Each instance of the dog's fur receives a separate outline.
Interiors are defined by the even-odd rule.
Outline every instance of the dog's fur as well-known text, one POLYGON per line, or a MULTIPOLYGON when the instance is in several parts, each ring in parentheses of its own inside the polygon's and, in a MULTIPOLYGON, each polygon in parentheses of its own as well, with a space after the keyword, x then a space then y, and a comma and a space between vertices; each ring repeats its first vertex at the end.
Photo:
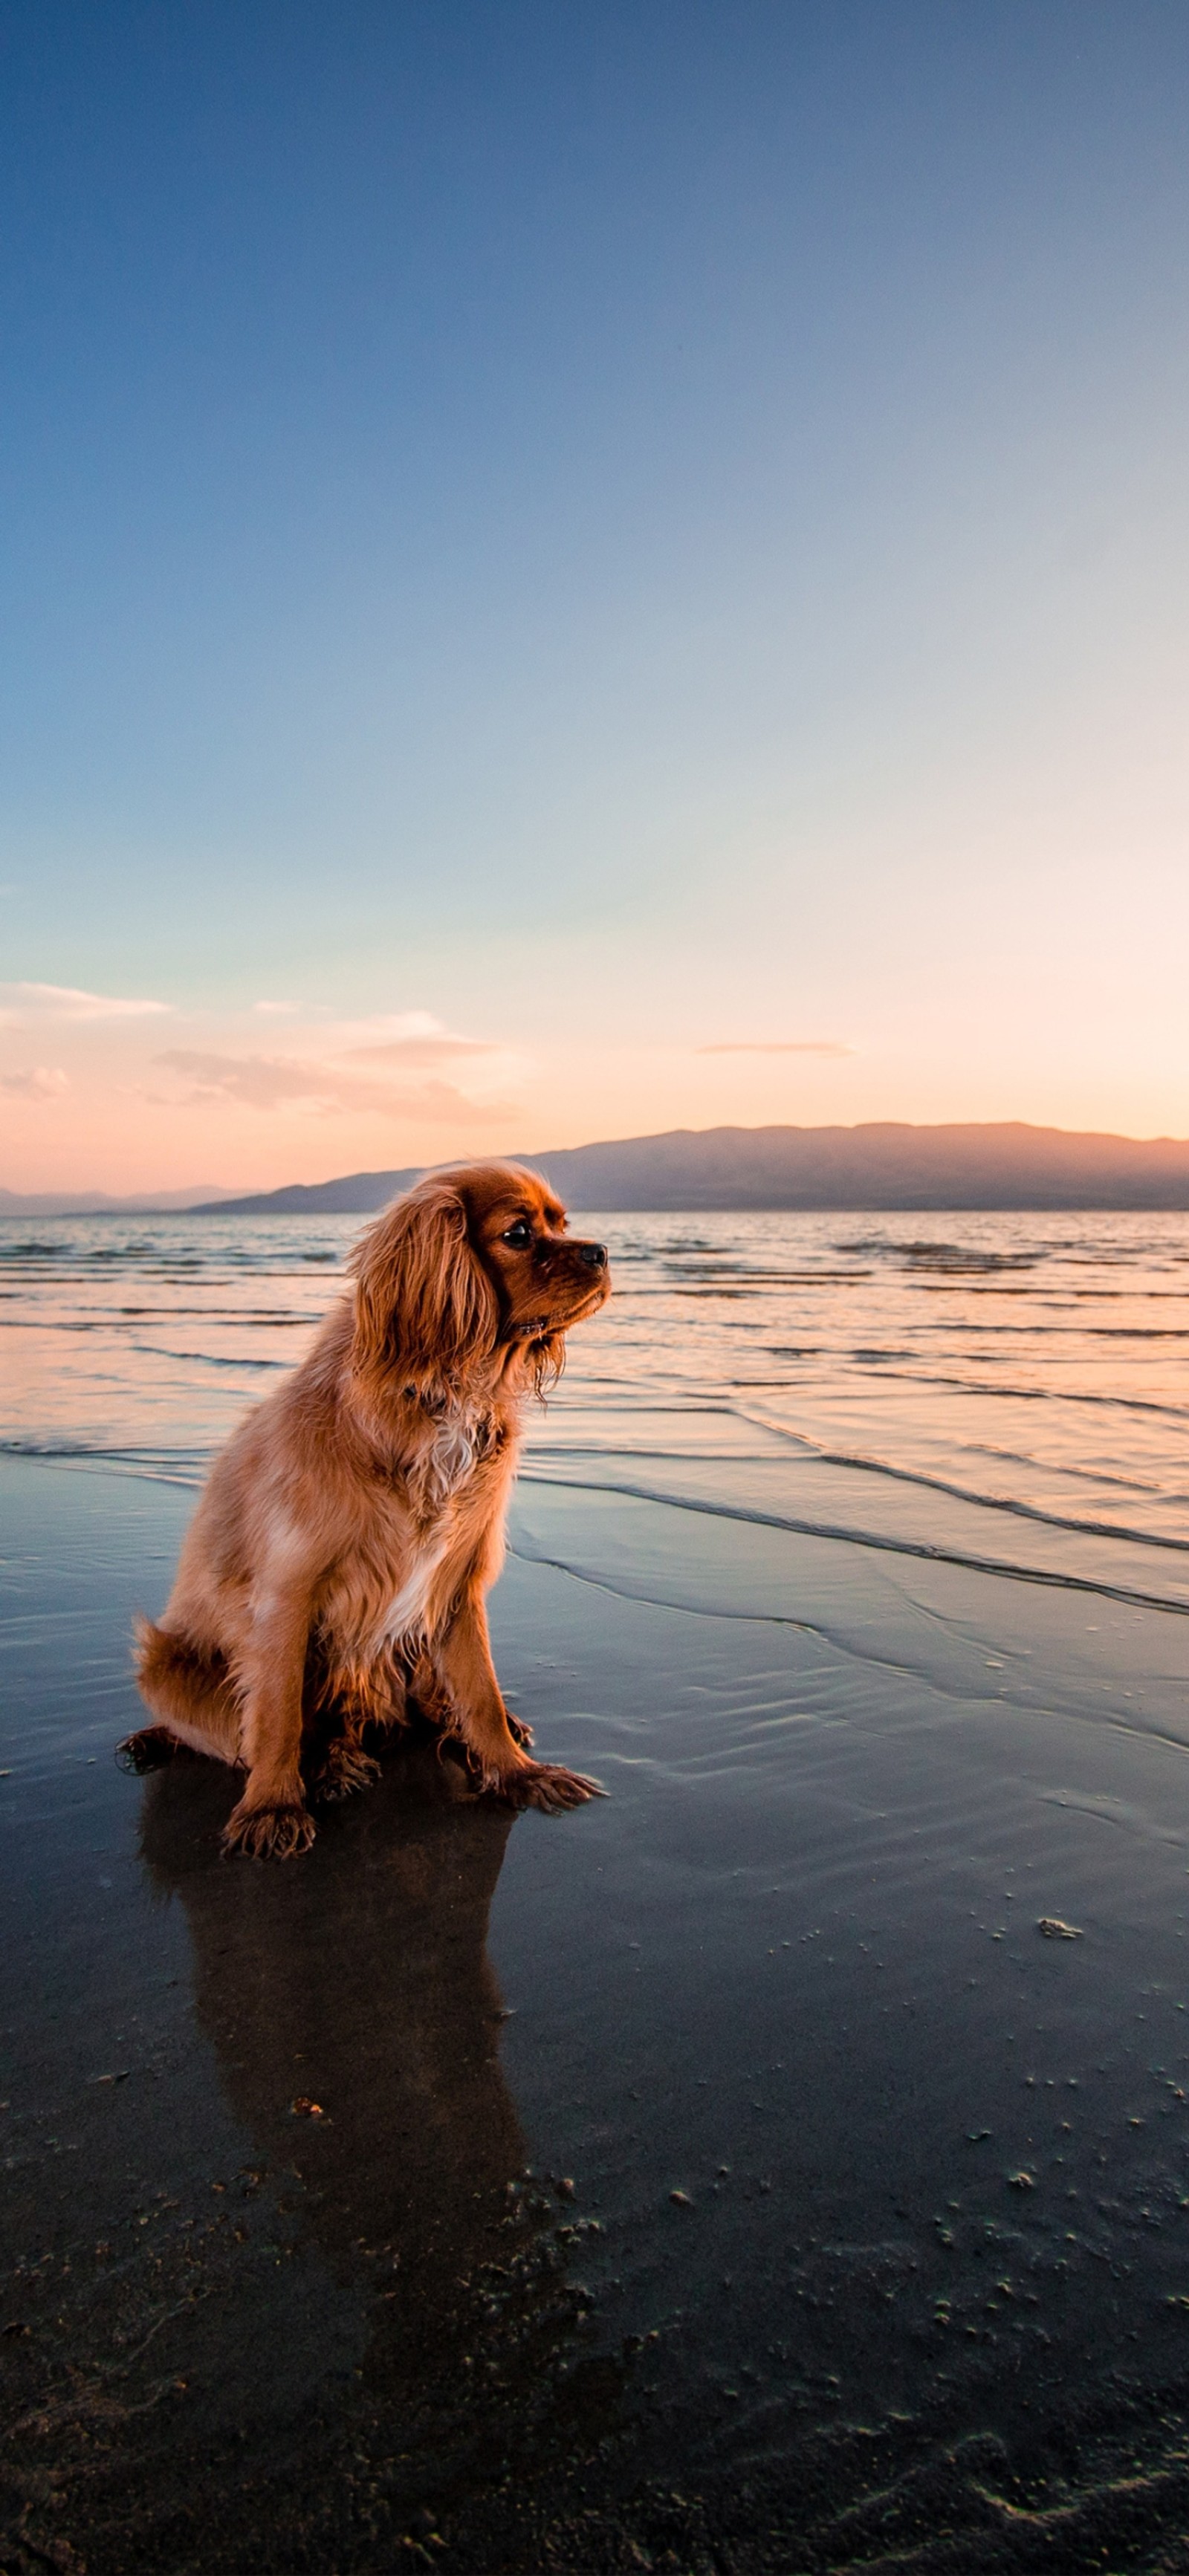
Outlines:
POLYGON ((247 1770, 246 1786, 224 1832, 228 1848, 283 1857, 307 1848, 314 1834, 301 1771, 331 1711, 333 1728, 314 1793, 341 1797, 376 1774, 362 1733, 403 1722, 407 1692, 459 1742, 478 1784, 516 1805, 563 1809, 597 1793, 596 1783, 528 1755, 528 1730, 508 1717, 492 1663, 483 1598, 498 1573, 524 1403, 560 1374, 566 1329, 601 1306, 610 1292, 605 1247, 568 1237, 562 1205, 535 1174, 496 1163, 434 1173, 397 1201, 366 1231, 353 1256, 354 1292, 333 1308, 304 1364, 250 1414, 217 1460, 184 1545, 173 1591, 160 1623, 138 1627, 138 1684, 157 1721, 120 1747, 131 1768, 151 1768, 185 1747, 247 1770))

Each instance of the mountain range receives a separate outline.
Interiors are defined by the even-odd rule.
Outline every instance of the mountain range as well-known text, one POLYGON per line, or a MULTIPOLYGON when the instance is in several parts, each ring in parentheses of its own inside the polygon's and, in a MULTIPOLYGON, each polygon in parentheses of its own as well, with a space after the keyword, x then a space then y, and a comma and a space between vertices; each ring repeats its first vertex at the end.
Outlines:
MULTIPOLYGON (((1074 1132, 1014 1122, 917 1125, 873 1121, 859 1126, 680 1129, 665 1133, 511 1156, 541 1171, 571 1207, 620 1211, 1048 1209, 1189 1210, 1189 1140, 1074 1132)), ((20 1194, 0 1190, 0 1216, 185 1211, 227 1215, 371 1214, 431 1167, 419 1165, 236 1196, 206 1188, 115 1198, 99 1192, 20 1194)))
POLYGON ((193 1185, 185 1189, 121 1196, 86 1190, 22 1193, 0 1189, 0 1216, 23 1217, 89 1214, 118 1214, 192 1211, 216 1200, 226 1201, 231 1194, 212 1185, 193 1185))
MULTIPOLYGON (((622 1211, 808 1209, 1189 1209, 1189 1140, 1145 1140, 1032 1126, 1018 1122, 916 1126, 893 1121, 849 1127, 731 1127, 666 1133, 517 1156, 542 1173, 572 1207, 622 1211)), ((299 1185, 221 1202, 211 1213, 370 1213, 420 1176, 418 1168, 354 1174, 312 1186, 299 1185)))

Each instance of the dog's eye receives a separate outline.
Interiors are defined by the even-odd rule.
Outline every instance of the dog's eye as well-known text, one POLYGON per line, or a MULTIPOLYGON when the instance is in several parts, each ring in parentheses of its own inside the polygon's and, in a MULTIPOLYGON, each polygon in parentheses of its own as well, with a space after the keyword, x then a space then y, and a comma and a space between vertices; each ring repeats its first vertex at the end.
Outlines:
POLYGON ((532 1229, 528 1221, 522 1218, 514 1223, 502 1236, 504 1243, 515 1249, 525 1248, 532 1242, 532 1229))

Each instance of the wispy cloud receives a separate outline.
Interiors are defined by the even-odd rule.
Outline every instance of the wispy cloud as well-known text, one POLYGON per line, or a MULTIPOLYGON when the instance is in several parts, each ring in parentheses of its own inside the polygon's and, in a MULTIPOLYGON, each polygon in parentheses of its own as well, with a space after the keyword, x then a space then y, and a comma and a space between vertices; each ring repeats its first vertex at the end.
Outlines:
POLYGON ((70 1088, 68 1076, 62 1068, 39 1067, 26 1071, 18 1071, 0 1076, 0 1091, 11 1096, 42 1100, 58 1099, 70 1088))
POLYGON ((694 1051, 701 1055, 746 1054, 805 1054, 835 1057, 845 1057, 855 1054, 855 1049, 846 1043, 832 1040, 770 1041, 722 1041, 702 1046, 694 1051))
POLYGON ((460 1034, 452 1030, 430 1012, 415 1009, 404 1013, 381 1015, 366 1022, 340 1023, 333 1035, 334 1052, 348 1059, 406 1071, 464 1059, 509 1059, 506 1046, 460 1034))
POLYGON ((287 1106, 326 1116, 370 1112, 391 1118, 454 1122, 460 1119, 501 1122, 511 1113, 506 1103, 473 1101, 455 1086, 437 1079, 399 1082, 366 1079, 337 1064, 279 1056, 234 1057, 214 1052, 171 1050, 156 1057, 154 1061, 188 1082, 182 1106, 225 1098, 264 1112, 287 1106))
POLYGON ((115 997, 38 982, 4 982, 0 984, 0 1024, 19 1025, 46 1019, 73 1022, 93 1022, 124 1018, 136 1018, 168 1014, 171 1005, 152 999, 115 997))
MULTIPOLYGON (((416 1010, 403 1013, 377 1015, 364 1020, 335 1022, 317 1029, 316 1041, 339 1066, 367 1065, 398 1075, 427 1070, 454 1063, 486 1061, 493 1072, 500 1068, 505 1074, 518 1063, 507 1046, 458 1034, 429 1012, 416 1010)), ((315 1023, 325 1016, 324 1006, 308 1006, 280 1000, 260 999, 252 1006, 256 1015, 315 1023)))
POLYGON ((397 1070, 410 1070, 465 1058, 492 1057, 500 1051, 487 1042, 465 1039, 442 1032, 393 1039, 386 1042, 353 1047, 346 1051, 349 1060, 391 1067, 397 1070))

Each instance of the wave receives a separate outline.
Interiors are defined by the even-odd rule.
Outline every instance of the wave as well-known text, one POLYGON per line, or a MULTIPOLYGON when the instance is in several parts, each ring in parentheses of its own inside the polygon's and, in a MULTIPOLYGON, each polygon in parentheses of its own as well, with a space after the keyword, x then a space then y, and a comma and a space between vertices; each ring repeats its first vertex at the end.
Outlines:
POLYGON ((114 1445, 67 1438, 27 1438, 8 1436, 0 1438, 0 1457, 18 1457, 41 1463, 109 1468, 171 1483, 194 1485, 203 1482, 214 1448, 166 1449, 130 1444, 114 1445))
POLYGON ((130 1347, 140 1356, 151 1356, 196 1366, 251 1372, 262 1370, 291 1370, 293 1362, 287 1359, 276 1359, 251 1355, 228 1356, 210 1352, 173 1350, 159 1346, 132 1343, 130 1347))
POLYGON ((941 1387, 979 1398, 1020 1400, 1076 1406, 1098 1406, 1160 1415, 1178 1419, 1189 1419, 1189 1405, 1078 1389, 980 1382, 948 1373, 880 1368, 878 1375, 882 1381, 898 1380, 914 1385, 941 1387))
POLYGON ((821 1464, 878 1476, 935 1492, 980 1509, 1003 1512, 1075 1534, 1146 1546, 1154 1546, 1189 1553, 1189 1538, 1136 1529, 1129 1525, 1063 1514, 1008 1496, 998 1495, 914 1468, 900 1467, 875 1457, 822 1449, 803 1434, 793 1432, 761 1415, 738 1408, 740 1418, 763 1428, 775 1430, 821 1464))
POLYGON ((1013 1252, 982 1251, 947 1241, 916 1240, 903 1242, 872 1236, 839 1243, 834 1248, 837 1252, 902 1260, 913 1270, 928 1268, 975 1274, 1032 1270, 1054 1248, 1046 1245, 1043 1251, 1013 1252))
POLYGON ((580 1491, 607 1493, 661 1507, 929 1562, 942 1563, 1000 1580, 1016 1581, 1057 1591, 1083 1594, 1172 1615, 1189 1617, 1189 1600, 1054 1569, 1038 1568, 968 1550, 799 1515, 775 1513, 754 1507, 661 1491, 645 1485, 618 1480, 547 1474, 525 1469, 518 1480, 523 1485, 559 1486, 580 1491))

